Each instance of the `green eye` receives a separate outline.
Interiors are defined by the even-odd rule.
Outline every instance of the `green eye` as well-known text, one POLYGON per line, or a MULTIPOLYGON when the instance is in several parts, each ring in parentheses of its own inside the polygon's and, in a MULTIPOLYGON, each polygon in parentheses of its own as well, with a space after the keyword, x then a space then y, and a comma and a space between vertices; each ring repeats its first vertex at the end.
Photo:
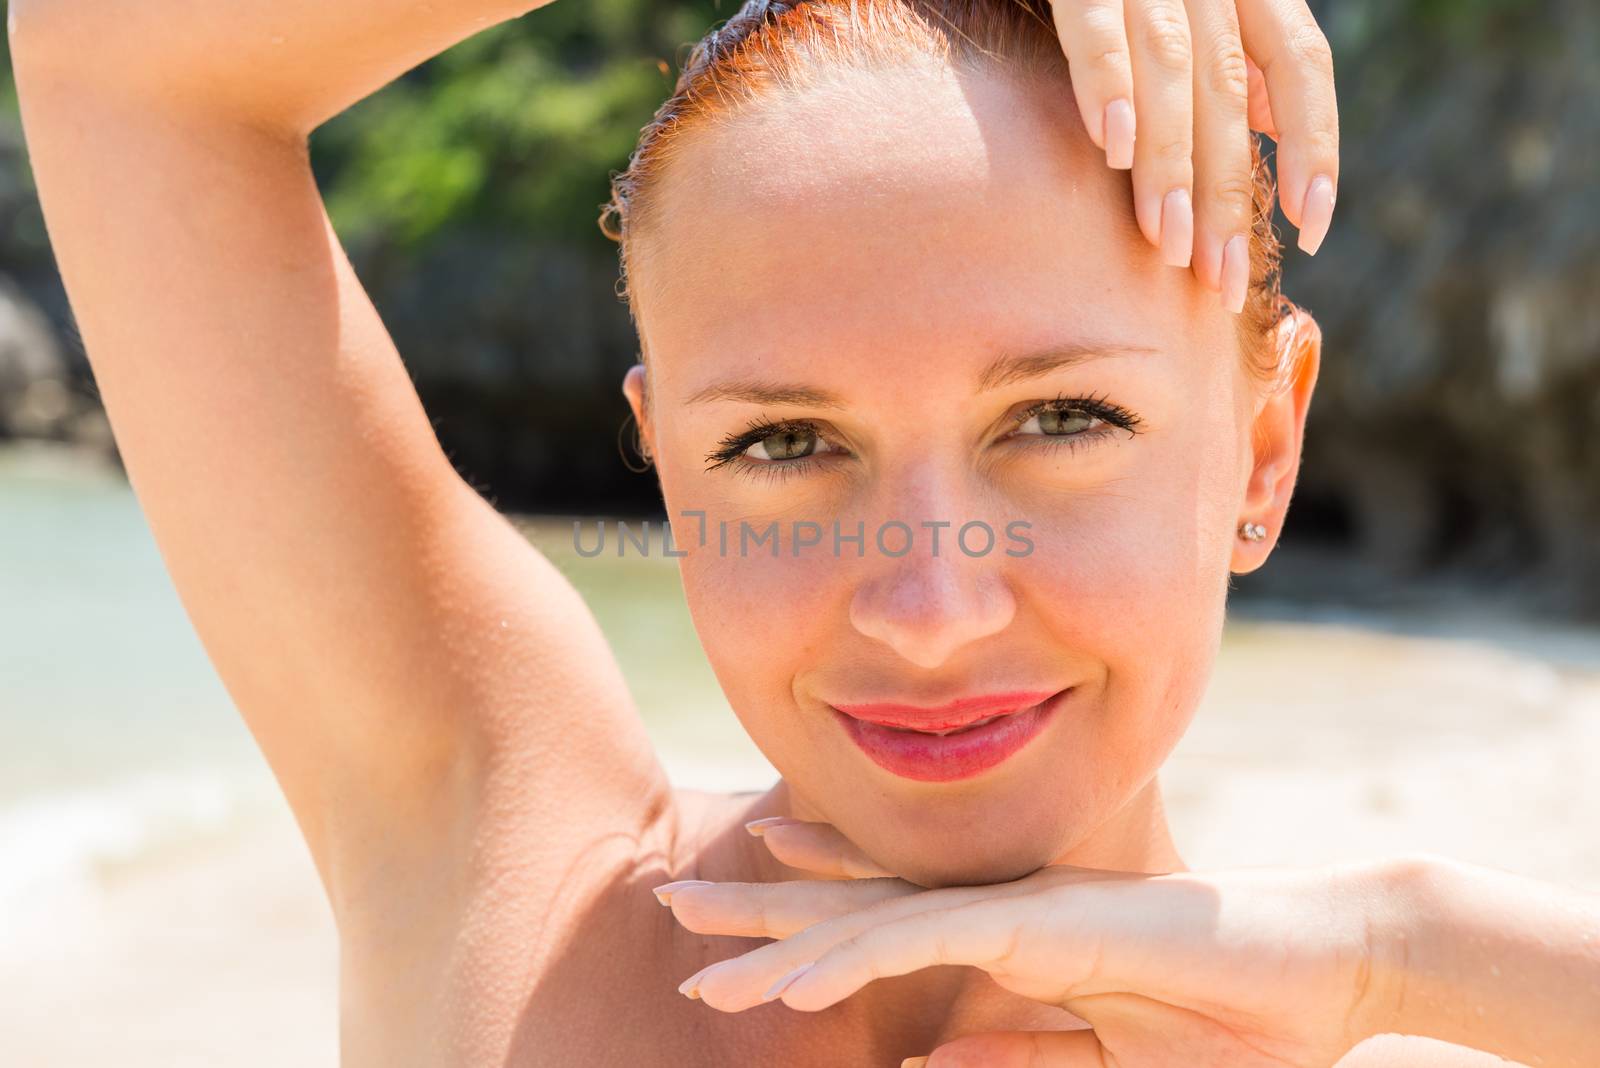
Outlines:
POLYGON ((728 434, 707 457, 708 471, 730 464, 735 470, 798 471, 807 468, 812 458, 835 454, 848 455, 848 451, 824 436, 816 425, 803 421, 782 421, 758 420, 752 422, 744 431, 728 434))
POLYGON ((814 430, 798 427, 781 430, 767 436, 752 444, 746 454, 753 459, 765 461, 781 461, 797 459, 811 455, 817 450, 818 438, 814 430))
POLYGON ((1065 436, 1077 434, 1093 428, 1100 418, 1080 408, 1046 408, 1035 413, 1020 425, 1018 433, 1048 436, 1065 436))

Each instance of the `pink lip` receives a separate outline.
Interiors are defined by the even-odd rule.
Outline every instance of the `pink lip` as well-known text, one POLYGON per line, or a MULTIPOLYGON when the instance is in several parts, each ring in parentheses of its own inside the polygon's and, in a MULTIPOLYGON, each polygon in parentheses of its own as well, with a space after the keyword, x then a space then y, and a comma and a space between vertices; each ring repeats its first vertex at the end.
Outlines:
POLYGON ((1017 691, 959 698, 936 707, 927 707, 891 702, 877 702, 831 706, 849 716, 885 726, 933 731, 957 728, 990 716, 1011 713, 1028 708, 1054 695, 1057 691, 1017 691))
MULTIPOLYGON (((969 704, 953 711, 951 705, 930 709, 899 705, 847 706, 849 711, 834 707, 835 715, 855 743, 881 768, 916 781, 945 782, 969 778, 996 766, 1026 746, 1047 725, 1052 714, 1071 689, 1054 693, 1005 695, 1004 707, 995 708, 993 697, 981 699, 992 703, 986 708, 969 704), (935 714, 964 723, 999 714, 994 722, 948 735, 925 734, 892 729, 878 716, 904 715, 907 709, 923 714, 924 722, 937 722, 935 714), (1016 698, 1033 696, 1035 702, 1018 710, 1016 698), (871 718, 857 714, 865 708, 876 712, 871 718)), ((920 729, 946 729, 939 725, 920 729)))

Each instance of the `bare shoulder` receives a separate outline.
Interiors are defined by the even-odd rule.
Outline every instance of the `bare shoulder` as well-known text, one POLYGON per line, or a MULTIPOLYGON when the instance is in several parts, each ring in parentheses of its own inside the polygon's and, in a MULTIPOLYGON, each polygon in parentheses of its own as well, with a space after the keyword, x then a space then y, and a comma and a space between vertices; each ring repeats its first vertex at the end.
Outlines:
POLYGON ((1507 1068, 1520 1068, 1517 1064, 1493 1054, 1427 1038, 1397 1035, 1380 1035, 1363 1042, 1338 1062, 1336 1068, 1507 1068))

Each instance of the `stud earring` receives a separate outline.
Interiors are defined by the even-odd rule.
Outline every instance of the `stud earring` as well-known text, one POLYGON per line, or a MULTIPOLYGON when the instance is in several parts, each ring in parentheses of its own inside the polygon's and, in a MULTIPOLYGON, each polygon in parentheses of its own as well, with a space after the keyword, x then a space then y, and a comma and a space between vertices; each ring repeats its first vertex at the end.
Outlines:
POLYGON ((1238 531, 1239 536, 1248 541, 1258 542, 1264 539, 1267 533, 1267 528, 1262 524, 1246 521, 1239 526, 1238 531))

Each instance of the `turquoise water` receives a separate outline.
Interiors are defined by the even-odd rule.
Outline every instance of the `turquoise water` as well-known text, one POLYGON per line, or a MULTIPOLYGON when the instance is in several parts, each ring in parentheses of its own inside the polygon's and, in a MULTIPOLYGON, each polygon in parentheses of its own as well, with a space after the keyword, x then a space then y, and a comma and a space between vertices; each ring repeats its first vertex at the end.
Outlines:
POLYGON ((0 804, 42 791, 95 785, 130 769, 158 771, 179 767, 237 763, 255 752, 188 623, 130 490, 116 474, 44 468, 0 454, 0 685, 0 804))

